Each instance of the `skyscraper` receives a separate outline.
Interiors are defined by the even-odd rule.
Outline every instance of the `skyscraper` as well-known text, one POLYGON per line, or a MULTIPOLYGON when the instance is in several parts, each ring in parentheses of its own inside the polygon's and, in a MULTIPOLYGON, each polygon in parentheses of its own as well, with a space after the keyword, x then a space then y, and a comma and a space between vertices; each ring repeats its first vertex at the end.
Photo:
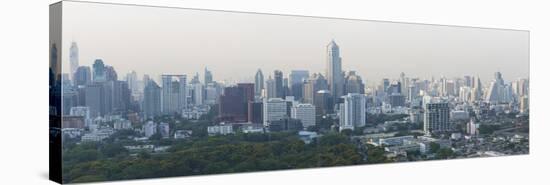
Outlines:
POLYGON ((262 92, 264 89, 264 77, 262 72, 261 69, 258 69, 255 75, 255 79, 254 83, 255 89, 254 88, 255 96, 255 97, 259 97, 262 96, 262 92))
POLYGON ((400 78, 399 80, 401 87, 400 87, 402 95, 407 96, 408 92, 408 85, 409 81, 407 77, 406 77, 404 72, 401 72, 400 74, 400 78))
POLYGON ((118 76, 116 70, 111 66, 107 66, 106 64, 105 69, 105 73, 106 81, 114 81, 118 80, 118 76))
POLYGON ((275 93, 276 91, 275 97, 280 98, 284 98, 285 96, 285 90, 283 84, 283 75, 282 71, 278 70, 276 70, 274 71, 275 89, 275 93))
POLYGON ((342 66, 339 47, 333 40, 327 45, 327 59, 326 76, 328 83, 328 87, 331 93, 334 98, 335 99, 343 95, 343 80, 344 82, 342 71, 342 66))
POLYGON ((495 103, 510 102, 512 99, 512 95, 513 93, 511 88, 508 84, 504 84, 504 81, 500 72, 496 72, 495 74, 495 78, 491 83, 487 92, 485 99, 486 102, 495 103))
POLYGON ((138 83, 138 77, 137 72, 133 71, 130 71, 126 76, 126 80, 130 89, 132 93, 133 94, 137 94, 139 92, 138 83))
POLYGON ((248 105, 248 121, 252 123, 261 124, 263 123, 263 102, 249 102, 248 105))
POLYGON ((320 74, 316 73, 315 73, 306 81, 305 81, 303 89, 303 95, 304 101, 305 103, 314 104, 315 93, 320 90, 328 90, 328 83, 324 76, 320 74))
POLYGON ((290 73, 289 77, 290 89, 291 92, 290 95, 295 97, 296 100, 301 100, 303 97, 303 82, 309 78, 309 72, 306 70, 292 70, 290 73))
POLYGON ((265 98, 269 99, 270 98, 276 98, 277 96, 277 88, 275 80, 270 77, 272 76, 269 76, 267 80, 265 82, 265 98))
POLYGON ((221 91, 221 87, 215 82, 208 84, 205 88, 205 103, 209 105, 212 105, 218 103, 218 100, 222 90, 221 91))
POLYGON ((466 75, 465 75, 463 79, 464 81, 464 85, 468 87, 471 87, 472 89, 473 85, 473 80, 472 76, 466 75))
POLYGON ((474 101, 481 100, 483 97, 483 87, 481 83, 481 81, 479 77, 473 77, 472 81, 473 81, 472 87, 473 85, 472 94, 472 98, 474 101))
POLYGON ((519 109, 520 113, 524 114, 528 114, 529 110, 529 97, 525 95, 520 97, 519 105, 519 109))
POLYGON ((144 116, 147 120, 147 118, 152 118, 161 114, 161 89, 155 81, 151 80, 149 80, 149 81, 145 86, 144 91, 143 108, 144 116))
POLYGON ((93 119, 94 118, 98 116, 102 116, 105 112, 104 108, 105 100, 105 93, 103 84, 99 83, 93 83, 91 84, 86 85, 85 90, 85 98, 86 106, 89 107, 90 115, 93 119))
POLYGON ((194 105, 203 105, 204 101, 204 87, 202 83, 194 83, 189 85, 191 85, 192 93, 192 100, 194 105))
POLYGON ((238 87, 243 89, 244 97, 245 104, 246 103, 255 101, 254 100, 254 84, 252 83, 238 83, 237 85, 238 87))
POLYGON ((187 107, 187 100, 186 75, 162 75, 162 110, 163 114, 171 114, 176 112, 179 113, 185 108, 187 107))
POLYGON ((97 59, 94 61, 93 68, 93 74, 92 81, 95 82, 103 82, 107 81, 106 74, 105 65, 102 59, 97 59))
POLYGON ((450 110, 448 102, 426 102, 424 105, 424 132, 429 135, 432 133, 437 132, 449 131, 451 129, 450 120, 450 110))
POLYGON ((90 67, 86 66, 79 66, 76 70, 75 74, 74 72, 73 81, 75 86, 82 86, 91 83, 92 79, 91 78, 91 72, 90 67))
POLYGON ((287 102, 285 101, 281 98, 272 98, 270 99, 264 99, 264 103, 263 114, 264 114, 263 119, 264 126, 269 126, 272 121, 276 121, 288 118, 287 111, 287 102))
POLYGON ((71 78, 75 76, 74 75, 76 71, 79 66, 79 50, 77 45, 76 42, 72 42, 70 48, 69 56, 70 66, 70 76, 71 78))
POLYGON ((242 87, 236 86, 232 86, 228 87, 225 87, 222 94, 219 99, 219 121, 238 122, 247 122, 248 118, 248 110, 247 112, 248 106, 247 99, 245 91, 246 89, 242 87))
POLYGON ((206 68, 205 67, 204 80, 204 84, 206 85, 213 82, 213 76, 211 71, 210 71, 206 68))
POLYGON ((106 83, 110 86, 112 99, 111 98, 112 104, 111 102, 112 109, 111 107, 111 112, 119 114, 122 114, 127 112, 130 106, 130 104, 131 92, 126 81, 122 81, 117 80, 113 81, 110 81, 106 83))
POLYGON ((365 87, 363 82, 360 76, 355 73, 357 72, 353 71, 349 71, 345 79, 344 88, 344 94, 353 93, 364 94, 365 91, 364 90, 365 87))
POLYGON ((316 114, 316 107, 311 104, 298 104, 294 106, 293 106, 291 110, 291 116, 292 118, 300 120, 302 123, 303 127, 307 128, 307 127, 311 126, 315 126, 316 122, 315 116, 316 114))
POLYGON ((340 104, 340 131, 345 129, 349 129, 353 130, 358 127, 363 127, 366 123, 366 99, 365 95, 361 94, 354 93, 350 93, 342 97, 344 102, 340 104))
POLYGON ((331 93, 327 90, 320 90, 316 92, 314 98, 314 104, 316 108, 316 114, 319 115, 325 115, 333 112, 333 105, 334 105, 332 97, 330 94, 331 93))
POLYGON ((63 116, 64 115, 68 115, 70 113, 70 109, 78 105, 78 93, 75 89, 71 88, 66 88, 64 87, 62 91, 62 104, 63 106, 61 107, 63 116))
POLYGON ((389 79, 385 78, 383 80, 382 78, 382 83, 381 85, 383 92, 387 92, 390 85, 390 83, 389 79))

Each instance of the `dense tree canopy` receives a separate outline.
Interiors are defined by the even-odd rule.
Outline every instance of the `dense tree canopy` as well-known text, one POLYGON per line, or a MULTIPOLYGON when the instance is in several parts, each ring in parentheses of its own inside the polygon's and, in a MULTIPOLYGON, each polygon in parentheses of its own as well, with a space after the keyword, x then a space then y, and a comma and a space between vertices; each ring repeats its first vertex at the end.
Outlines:
MULTIPOLYGON (((352 144, 347 136, 339 133, 330 133, 315 140, 308 145, 297 137, 296 133, 290 132, 278 132, 265 134, 258 133, 252 134, 241 133, 233 135, 208 137, 191 140, 181 140, 173 141, 172 148, 163 153, 152 153, 142 152, 132 155, 120 144, 108 143, 84 143, 65 150, 63 160, 64 182, 78 182, 127 179, 134 179, 154 177, 184 176, 189 175, 255 171, 347 165, 366 163, 356 147, 352 144)), ((372 161, 381 161, 385 160, 378 149, 373 151, 372 161)))

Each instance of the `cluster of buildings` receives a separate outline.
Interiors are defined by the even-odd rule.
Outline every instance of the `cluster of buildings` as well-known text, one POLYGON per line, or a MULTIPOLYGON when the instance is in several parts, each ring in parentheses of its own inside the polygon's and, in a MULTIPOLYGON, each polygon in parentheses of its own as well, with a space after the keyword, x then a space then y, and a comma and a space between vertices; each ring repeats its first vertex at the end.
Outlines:
POLYGON ((350 129, 365 126, 366 120, 366 106, 365 85, 355 71, 343 72, 339 46, 332 40, 327 46, 327 67, 324 75, 320 73, 311 74, 306 70, 292 70, 287 78, 280 69, 273 71, 273 75, 269 75, 266 80, 261 69, 257 71, 254 77, 254 83, 240 83, 234 86, 225 87, 219 99, 219 122, 262 124, 268 131, 293 130, 302 130, 316 125, 317 120, 324 117, 340 117, 339 130, 350 129))
MULTIPOLYGON (((324 73, 311 73, 306 70, 291 70, 287 76, 280 70, 275 70, 266 78, 260 68, 254 76, 254 81, 250 83, 225 84, 214 81, 212 72, 205 68, 202 83, 198 73, 189 80, 185 74, 162 74, 158 83, 145 74, 141 81, 133 70, 122 80, 118 78, 116 70, 99 59, 95 60, 92 66, 79 66, 78 61, 78 48, 75 42, 70 46, 70 74, 62 74, 62 102, 63 128, 81 128, 90 130, 94 119, 120 115, 125 121, 114 122, 113 129, 129 129, 138 122, 145 122, 143 129, 147 137, 159 132, 164 137, 169 137, 169 124, 147 121, 157 116, 177 114, 186 119, 199 119, 213 108, 217 109, 216 126, 208 127, 208 134, 225 134, 234 132, 232 125, 242 125, 243 131, 254 132, 261 130, 275 131, 296 130, 305 130, 316 125, 319 119, 330 117, 339 121, 334 125, 339 131, 365 128, 368 114, 409 114, 409 122, 422 124, 425 134, 453 131, 452 121, 474 122, 485 115, 511 112, 528 115, 529 107, 529 79, 519 79, 509 83, 505 82, 501 73, 497 72, 489 85, 483 86, 480 78, 468 75, 458 78, 423 79, 407 77, 403 72, 395 81, 385 78, 377 85, 368 88, 355 70, 343 71, 339 47, 333 39, 326 47, 326 69, 324 73)), ((474 133, 478 125, 473 124, 468 131, 474 133)), ((183 137, 181 132, 178 137, 183 137)))
POLYGON ((423 154, 427 154, 431 152, 431 148, 432 144, 437 144, 441 148, 451 148, 451 141, 444 139, 438 139, 430 137, 424 136, 420 136, 416 137, 412 136, 408 136, 388 137, 384 134, 377 134, 373 135, 360 136, 359 139, 364 143, 371 144, 371 145, 384 147, 386 154, 391 156, 404 155, 408 152, 412 152, 417 151, 423 154))

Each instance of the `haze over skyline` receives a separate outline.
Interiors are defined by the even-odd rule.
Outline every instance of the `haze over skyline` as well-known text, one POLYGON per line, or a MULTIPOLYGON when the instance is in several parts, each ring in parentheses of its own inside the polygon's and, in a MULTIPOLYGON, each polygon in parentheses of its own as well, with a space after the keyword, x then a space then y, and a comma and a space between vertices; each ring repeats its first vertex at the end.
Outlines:
POLYGON ((529 32, 522 31, 397 23, 258 14, 181 9, 64 2, 63 31, 63 72, 69 71, 69 48, 72 41, 79 43, 79 64, 90 66, 99 58, 116 69, 120 79, 132 69, 141 75, 148 74, 156 80, 160 74, 186 74, 189 78, 199 71, 201 78, 205 67, 213 72, 215 81, 244 81, 251 82, 257 69, 261 68, 266 78, 276 69, 282 70, 286 76, 292 70, 309 70, 310 74, 319 72, 324 74, 326 65, 326 45, 333 39, 339 44, 342 58, 342 67, 344 71, 354 70, 370 85, 377 83, 383 78, 398 78, 402 71, 409 77, 419 77, 425 79, 442 76, 451 77, 460 77, 464 75, 478 76, 485 82, 492 80, 494 72, 498 71, 502 72, 506 81, 528 77, 529 47, 529 32))

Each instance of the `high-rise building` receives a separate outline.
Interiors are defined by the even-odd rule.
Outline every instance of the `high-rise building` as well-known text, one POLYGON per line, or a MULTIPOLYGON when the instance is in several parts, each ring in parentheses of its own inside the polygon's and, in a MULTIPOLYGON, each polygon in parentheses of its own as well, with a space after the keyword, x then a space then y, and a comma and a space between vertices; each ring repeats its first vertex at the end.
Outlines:
POLYGON ((295 97, 295 99, 300 100, 303 98, 303 87, 304 81, 308 79, 309 77, 309 72, 306 70, 292 70, 290 73, 289 77, 290 91, 291 91, 290 95, 295 97))
POLYGON ((252 123, 261 124, 263 123, 263 103, 261 102, 249 102, 248 105, 248 121, 252 123))
POLYGON ((254 93, 255 91, 255 97, 260 97, 262 96, 262 92, 264 89, 264 77, 262 72, 261 69, 258 69, 255 75, 255 79, 254 83, 255 87, 254 93))
POLYGON ((528 96, 524 95, 525 96, 520 97, 520 108, 519 106, 520 110, 520 113, 525 114, 529 112, 529 100, 528 96))
POLYGON ((244 99, 245 103, 246 103, 254 101, 254 84, 252 83, 238 83, 237 85, 238 87, 243 89, 244 97, 244 99))
POLYGON ((529 79, 528 79, 523 78, 518 80, 518 88, 517 93, 518 97, 524 96, 528 96, 529 94, 529 79))
POLYGON ((93 68, 93 72, 92 81, 95 82, 103 82, 107 81, 106 74, 106 68, 104 63, 102 59, 97 59, 94 61, 93 68))
POLYGON ((328 87, 334 99, 338 98, 343 95, 343 90, 344 80, 342 70, 342 64, 340 54, 339 46, 332 40, 327 46, 327 59, 326 76, 328 83, 328 87))
POLYGON ((402 94, 401 84, 402 83, 398 81, 394 81, 390 84, 389 85, 386 90, 387 95, 398 94, 402 94))
POLYGON ((139 91, 138 81, 139 83, 137 72, 133 71, 130 71, 126 76, 126 82, 127 82, 130 89, 132 93, 133 94, 137 94, 140 90, 139 91))
POLYGON ((86 104, 85 106, 89 107, 90 114, 93 118, 104 115, 106 111, 104 109, 105 100, 105 96, 104 85, 100 83, 92 83, 85 86, 85 100, 86 104))
POLYGON ((483 87, 481 83, 481 81, 479 77, 473 77, 472 82, 473 82, 472 87, 473 85, 472 94, 472 99, 475 101, 482 100, 483 98, 483 87))
POLYGON ((147 85, 148 83, 151 79, 149 75, 145 74, 144 74, 142 78, 142 82, 145 87, 146 83, 147 85))
POLYGON ((504 81, 501 73, 499 72, 495 72, 495 80, 498 84, 503 85, 504 85, 504 81))
POLYGON ((268 99, 271 98, 276 98, 277 96, 277 88, 275 80, 270 77, 272 76, 269 76, 267 80, 265 82, 265 92, 264 97, 268 99))
POLYGON ((327 90, 328 92, 328 83, 324 76, 320 74, 315 73, 306 81, 305 81, 303 89, 303 98, 305 103, 314 104, 315 93, 321 90, 327 90))
POLYGON ((464 86, 468 87, 473 88, 473 80, 472 76, 466 75, 465 75, 463 79, 464 81, 464 86))
POLYGON ((186 75, 162 75, 162 110, 163 114, 181 113, 187 106, 187 90, 186 75))
POLYGON ((210 71, 206 68, 205 67, 204 79, 204 83, 205 85, 209 84, 213 82, 213 76, 211 71, 210 71))
POLYGON ((79 68, 79 50, 77 45, 76 42, 72 42, 70 48, 69 54, 70 68, 70 74, 71 78, 74 77, 75 71, 76 73, 78 66, 79 68))
POLYGON ((194 105, 203 105, 204 101, 204 87, 202 83, 193 83, 195 84, 191 84, 192 94, 192 101, 194 105))
POLYGON ((86 66, 79 66, 76 70, 73 77, 73 81, 75 86, 82 86, 91 83, 92 79, 91 78, 91 72, 90 67, 86 66))
POLYGON ((491 83, 487 92, 485 99, 486 102, 495 103, 505 103, 513 101, 513 91, 511 85, 508 84, 504 84, 504 81, 500 72, 496 72, 495 74, 495 78, 491 83))
POLYGON ((409 84, 407 93, 407 97, 406 99, 411 102, 417 99, 419 95, 420 91, 420 86, 418 81, 420 81, 417 79, 412 79, 409 84))
POLYGON ((275 97, 280 98, 284 98, 285 96, 285 90, 283 84, 283 75, 282 71, 278 70, 275 70, 274 73, 275 89, 275 93, 276 91, 275 97))
POLYGON ((114 67, 110 66, 107 66, 106 64, 105 69, 105 73, 106 81, 114 81, 118 80, 118 76, 116 71, 115 71, 114 67))
POLYGON ((390 87, 390 80, 386 78, 384 78, 383 80, 382 78, 382 82, 381 86, 383 90, 383 92, 387 92, 389 87, 390 87))
POLYGON ((291 96, 290 92, 289 79, 285 77, 284 79, 283 77, 283 95, 286 97, 291 96))
POLYGON ((303 127, 308 128, 306 127, 315 126, 316 122, 316 107, 311 104, 298 104, 294 106, 293 105, 291 113, 291 117, 295 119, 301 120, 303 127))
POLYGON ((219 107, 220 121, 241 122, 250 122, 252 117, 254 116, 249 114, 254 110, 249 110, 249 104, 254 102, 254 83, 238 83, 237 86, 228 87, 224 88, 223 95, 220 96, 220 105, 219 107))
POLYGON ((212 105, 218 103, 218 99, 221 93, 221 87, 216 83, 215 82, 208 84, 205 88, 205 103, 209 105, 212 105))
POLYGON ((340 131, 346 129, 350 129, 352 130, 356 128, 365 126, 366 122, 366 97, 362 94, 351 93, 345 96, 342 96, 344 102, 340 104, 340 131))
POLYGON ((145 86, 144 90, 143 107, 144 116, 147 120, 147 118, 152 118, 161 114, 161 89, 155 81, 151 80, 145 86))
POLYGON ((264 126, 269 126, 269 124, 273 121, 277 121, 283 119, 288 118, 287 111, 287 102, 281 98, 272 98, 268 99, 264 99, 264 103, 263 114, 264 114, 263 119, 264 126))
POLYGON ((449 103, 445 102, 433 102, 429 101, 424 104, 424 132, 429 135, 435 132, 442 132, 451 130, 450 119, 450 112, 449 103))
POLYGON ((320 90, 316 92, 314 98, 314 103, 316 110, 316 115, 324 115, 329 114, 333 112, 333 107, 334 103, 331 95, 329 91, 327 90, 320 90))
POLYGON ((364 91, 365 87, 364 84, 360 76, 355 73, 357 72, 353 71, 349 71, 345 79, 344 88, 344 94, 353 93, 363 94, 366 92, 364 91))
POLYGON ((228 87, 225 87, 222 94, 219 99, 219 121, 236 122, 247 122, 248 118, 248 110, 247 112, 248 107, 247 96, 246 98, 245 88, 237 86, 232 86, 228 87))
POLYGON ((401 94, 397 93, 394 93, 388 96, 389 104, 393 107, 401 107, 405 106, 405 96, 401 94))
POLYGON ((122 81, 114 80, 116 81, 111 81, 107 82, 107 85, 109 85, 111 90, 111 98, 112 96, 111 103, 111 112, 120 114, 125 113, 129 110, 131 97, 131 93, 127 83, 126 81, 122 81))
POLYGON ((458 100, 461 102, 472 102, 474 101, 472 97, 472 92, 473 92, 471 87, 465 86, 463 86, 459 88, 458 100))
POLYGON ((409 79, 406 77, 404 72, 401 72, 400 74, 400 78, 399 80, 400 84, 401 94, 405 96, 409 93, 408 92, 409 79))
POLYGON ((71 108, 77 106, 78 104, 78 91, 75 90, 77 89, 70 88, 66 88, 64 87, 62 91, 62 104, 63 106, 61 107, 63 116, 64 115, 69 115, 70 111, 71 108))

